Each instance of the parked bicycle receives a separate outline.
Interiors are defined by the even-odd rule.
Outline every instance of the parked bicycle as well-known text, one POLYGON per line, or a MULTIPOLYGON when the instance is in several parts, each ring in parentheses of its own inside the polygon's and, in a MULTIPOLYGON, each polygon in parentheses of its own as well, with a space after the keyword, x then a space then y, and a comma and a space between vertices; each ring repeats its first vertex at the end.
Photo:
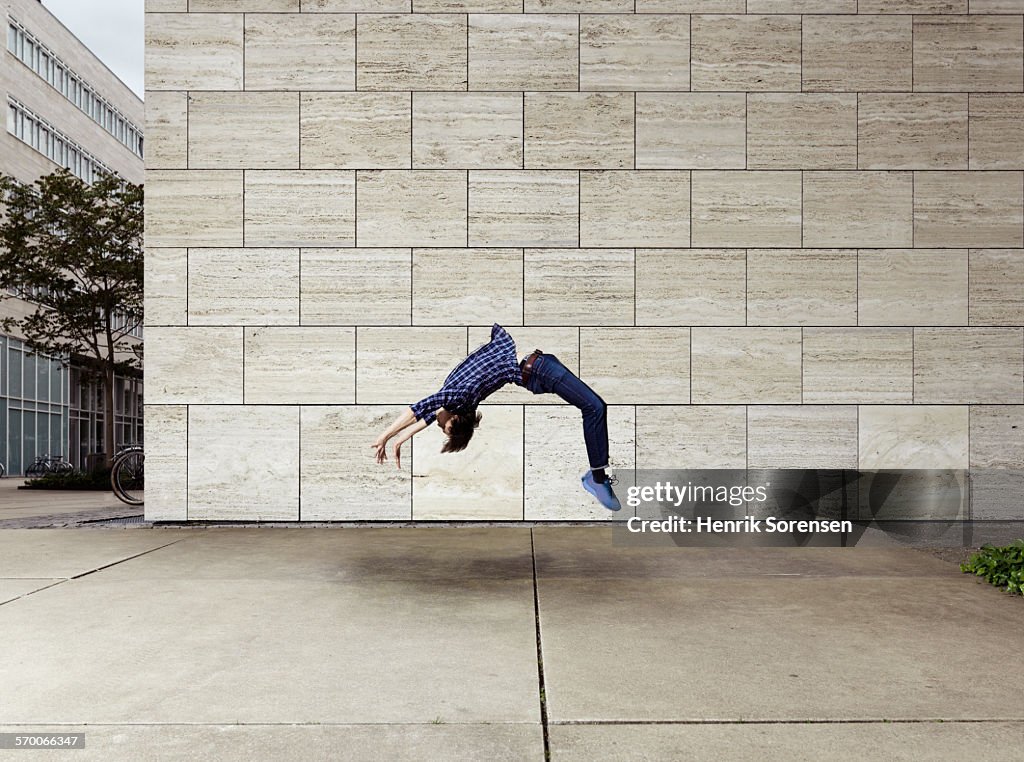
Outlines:
POLYGON ((6 474, 6 468, 4 463, 0 461, 0 478, 3 478, 6 474))
POLYGON ((114 459, 111 474, 111 484, 114 494, 122 501, 130 505, 139 506, 144 504, 144 453, 142 445, 125 445, 120 448, 114 459))
POLYGON ((50 473, 66 473, 74 470, 73 465, 64 460, 64 456, 60 454, 55 455, 37 455, 36 459, 25 470, 25 478, 38 478, 50 473))

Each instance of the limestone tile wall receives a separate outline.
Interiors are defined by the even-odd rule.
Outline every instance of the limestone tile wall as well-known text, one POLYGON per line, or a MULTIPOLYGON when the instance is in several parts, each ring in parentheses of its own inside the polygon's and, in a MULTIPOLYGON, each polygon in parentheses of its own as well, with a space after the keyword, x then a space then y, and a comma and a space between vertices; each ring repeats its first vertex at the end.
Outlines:
MULTIPOLYGON (((467 452, 441 455, 441 432, 431 428, 405 447, 401 468, 373 463, 369 444, 403 407, 437 389, 452 365, 488 339, 491 322, 507 325, 522 354, 542 347, 591 383, 609 404, 612 465, 627 468, 968 468, 1002 475, 1024 466, 1024 6, 1008 0, 837 0, 147 0, 147 124, 146 327, 151 519, 429 520, 608 519, 577 484, 586 462, 578 412, 556 399, 508 386, 484 402, 482 426, 467 452)), ((1010 474, 976 486, 975 516, 1020 516, 1021 479, 1010 474)))

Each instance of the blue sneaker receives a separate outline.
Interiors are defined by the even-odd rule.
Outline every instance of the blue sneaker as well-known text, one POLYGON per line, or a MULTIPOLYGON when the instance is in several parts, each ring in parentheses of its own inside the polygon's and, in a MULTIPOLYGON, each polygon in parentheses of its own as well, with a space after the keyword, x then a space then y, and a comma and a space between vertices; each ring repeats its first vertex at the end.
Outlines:
POLYGON ((602 483, 595 482, 592 471, 587 471, 581 478, 581 482, 584 489, 596 497, 601 504, 606 508, 613 511, 617 511, 621 509, 621 505, 611 486, 618 481, 614 476, 606 475, 606 481, 602 483))

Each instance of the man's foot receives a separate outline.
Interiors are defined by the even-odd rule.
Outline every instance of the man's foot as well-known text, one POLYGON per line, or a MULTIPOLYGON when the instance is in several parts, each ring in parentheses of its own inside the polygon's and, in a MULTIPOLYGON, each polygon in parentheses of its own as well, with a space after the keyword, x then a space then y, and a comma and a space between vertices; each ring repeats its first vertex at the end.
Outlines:
POLYGON ((581 478, 581 482, 584 489, 596 497, 601 504, 606 508, 613 511, 617 511, 621 509, 621 505, 612 488, 612 485, 615 481, 614 477, 607 477, 604 482, 596 482, 591 471, 587 471, 581 478))

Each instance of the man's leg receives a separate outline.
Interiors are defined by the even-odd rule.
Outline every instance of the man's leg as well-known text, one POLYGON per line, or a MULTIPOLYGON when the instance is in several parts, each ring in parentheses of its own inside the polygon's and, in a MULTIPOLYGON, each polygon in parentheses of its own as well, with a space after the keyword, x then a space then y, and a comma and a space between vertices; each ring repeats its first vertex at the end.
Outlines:
POLYGON ((583 417, 584 435, 588 453, 588 458, 592 471, 603 471, 608 465, 608 444, 606 403, 597 393, 562 364, 555 355, 543 354, 534 366, 534 371, 527 388, 535 394, 553 393, 580 410, 583 417))
POLYGON ((604 470, 608 465, 607 405, 598 394, 551 355, 543 355, 536 365, 528 388, 535 393, 553 393, 580 410, 583 418, 584 437, 591 469, 581 480, 583 487, 608 509, 618 511, 621 505, 612 488, 613 480, 606 477, 604 470))
POLYGON ((607 406, 603 399, 583 381, 567 369, 553 386, 552 391, 567 402, 576 406, 582 413, 584 434, 591 470, 580 479, 584 489, 595 497, 604 507, 614 511, 620 510, 621 504, 611 487, 615 480, 606 477, 605 470, 608 465, 608 453, 607 406))
POLYGON ((578 408, 582 413, 584 436, 591 470, 594 472, 595 481, 601 482, 605 480, 604 470, 608 467, 609 448, 607 422, 607 406, 603 399, 587 384, 566 369, 565 373, 555 382, 551 391, 570 404, 578 408))

